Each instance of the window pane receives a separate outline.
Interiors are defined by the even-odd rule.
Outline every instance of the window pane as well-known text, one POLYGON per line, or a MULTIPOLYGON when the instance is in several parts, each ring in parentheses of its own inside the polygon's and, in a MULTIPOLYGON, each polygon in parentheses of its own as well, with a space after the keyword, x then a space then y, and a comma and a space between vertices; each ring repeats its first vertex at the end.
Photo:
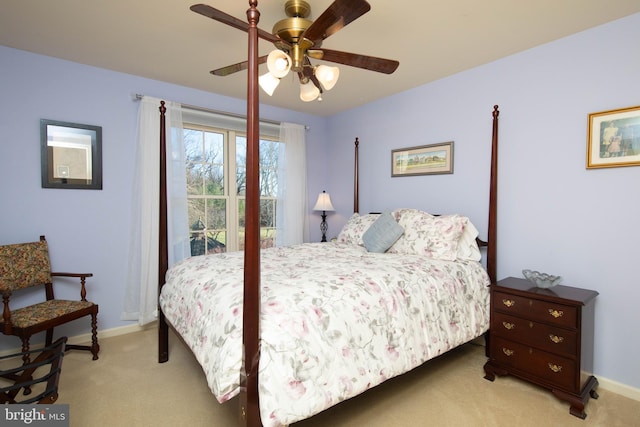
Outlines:
POLYGON ((245 245, 245 198, 238 198, 238 209, 237 213, 238 221, 238 246, 240 250, 243 250, 245 245))
POLYGON ((206 195, 224 195, 224 165, 209 164, 205 166, 206 170, 204 179, 205 179, 204 185, 206 190, 206 195))
POLYGON ((275 225, 276 211, 275 213, 276 203, 276 199, 261 199, 260 204, 260 234, 261 248, 266 248, 275 246, 275 238, 276 232, 275 225))
POLYGON ((205 168, 205 186, 206 194, 211 195, 224 195, 224 135, 216 132, 205 132, 204 148, 205 168))
POLYGON ((204 235, 205 225, 202 219, 204 218, 204 199, 188 199, 188 217, 190 229, 191 256, 202 255, 205 253, 205 233, 204 235))
POLYGON ((186 159, 187 163, 192 162, 198 162, 202 161, 202 143, 203 133, 198 130, 184 128, 184 139, 186 159))
POLYGON ((226 199, 207 199, 208 238, 208 253, 215 253, 226 252, 227 240, 227 236, 226 229, 227 225, 226 216, 226 199))
POLYGON ((206 226, 204 222, 205 218, 204 199, 197 199, 190 198, 188 201, 188 219, 190 226, 190 232, 192 233, 201 231, 205 231, 206 226))
POLYGON ((202 170, 203 148, 203 132, 198 130, 190 129, 184 129, 185 154, 186 158, 187 188, 187 193, 190 195, 203 195, 203 177, 202 170))
POLYGON ((207 229, 211 231, 216 230, 222 230, 226 229, 226 200, 222 199, 208 199, 206 204, 207 208, 206 216, 207 220, 207 229))
POLYGON ((260 195, 263 197, 276 197, 278 189, 277 187, 278 155, 279 143, 277 142, 266 140, 260 140, 260 195))
POLYGON ((236 139, 236 195, 246 195, 246 150, 247 142, 245 137, 241 136, 237 136, 236 139))
POLYGON ((275 209, 276 199, 260 199, 260 227, 266 227, 275 228, 275 209))
POLYGON ((203 165, 200 163, 187 163, 187 195, 203 195, 204 191, 204 187, 203 178, 204 174, 203 169, 203 165))

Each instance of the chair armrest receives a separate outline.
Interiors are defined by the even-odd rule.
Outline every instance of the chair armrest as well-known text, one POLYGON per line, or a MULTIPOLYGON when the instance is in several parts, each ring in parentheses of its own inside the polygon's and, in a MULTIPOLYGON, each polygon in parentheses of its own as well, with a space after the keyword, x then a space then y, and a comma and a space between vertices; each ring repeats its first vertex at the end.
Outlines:
MULTIPOLYGON (((91 273, 78 273, 56 272, 51 272, 51 277, 67 277, 80 278, 81 288, 80 295, 82 301, 86 301, 86 293, 85 280, 87 277, 91 277, 94 275, 91 273)), ((51 285, 47 290, 47 299, 53 299, 53 289, 51 285)))
POLYGON ((58 272, 51 272, 51 276, 54 277, 91 277, 94 275, 91 273, 78 273, 58 272))

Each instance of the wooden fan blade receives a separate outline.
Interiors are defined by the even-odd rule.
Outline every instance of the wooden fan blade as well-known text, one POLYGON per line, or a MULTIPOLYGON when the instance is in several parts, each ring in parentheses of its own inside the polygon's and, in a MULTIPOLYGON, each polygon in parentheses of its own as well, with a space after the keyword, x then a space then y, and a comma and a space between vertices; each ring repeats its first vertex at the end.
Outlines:
POLYGON ((367 12, 371 9, 370 5, 364 0, 335 0, 313 23, 303 34, 302 37, 306 38, 318 44, 323 40, 335 33, 347 25, 367 12))
MULTIPOLYGON (((248 61, 244 61, 239 63, 234 64, 210 71, 211 74, 218 76, 225 76, 244 70, 248 69, 248 61)), ((267 62, 268 55, 258 57, 258 63, 261 64, 267 62)))
MULTIPOLYGON (((239 19, 225 13, 208 5, 202 4, 195 4, 190 7, 190 10, 209 18, 228 25, 246 32, 248 32, 249 24, 239 19)), ((289 43, 272 34, 258 28, 258 36, 263 39, 275 43, 283 43, 289 47, 289 43)))
POLYGON ((398 61, 357 54, 350 53, 327 49, 321 48, 323 49, 315 49, 307 51, 308 56, 313 58, 337 63, 387 74, 391 74, 400 66, 398 61))

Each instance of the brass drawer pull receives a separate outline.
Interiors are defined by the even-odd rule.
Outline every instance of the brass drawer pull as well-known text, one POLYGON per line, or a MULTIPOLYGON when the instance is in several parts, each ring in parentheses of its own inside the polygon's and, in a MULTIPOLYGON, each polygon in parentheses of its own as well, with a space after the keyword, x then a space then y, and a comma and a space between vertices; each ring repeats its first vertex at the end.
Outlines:
POLYGON ((510 349, 504 348, 503 346, 502 350, 504 354, 508 356, 512 356, 514 353, 514 351, 510 349))
POLYGON ((515 301, 513 300, 503 299, 502 301, 505 306, 507 307, 511 307, 515 305, 515 301))
POLYGON ((563 311, 560 310, 560 311, 552 309, 549 309, 548 311, 550 315, 551 315, 555 318, 558 318, 563 316, 563 311))
POLYGON ((551 341, 557 344, 561 343, 565 340, 564 339, 563 337, 551 334, 550 333, 549 337, 551 341))
POLYGON ((562 367, 561 365, 557 365, 550 363, 548 363, 549 368, 554 372, 557 373, 562 371, 562 367))
POLYGON ((510 330, 514 329, 516 325, 513 323, 509 323, 505 321, 506 322, 502 322, 503 326, 508 330, 510 330))

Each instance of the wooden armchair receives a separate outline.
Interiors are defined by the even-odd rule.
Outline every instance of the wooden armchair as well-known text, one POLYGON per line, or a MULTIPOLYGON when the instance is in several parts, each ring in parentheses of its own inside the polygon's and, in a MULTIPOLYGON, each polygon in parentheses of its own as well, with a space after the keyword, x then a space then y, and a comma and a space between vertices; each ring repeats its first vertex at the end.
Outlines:
POLYGON ((24 355, 21 353, 13 354, 0 357, 0 377, 9 380, 9 385, 5 386, 0 379, 0 404, 27 404, 31 403, 44 404, 53 404, 58 399, 58 387, 64 353, 67 337, 61 337, 52 344, 40 350, 29 351, 30 354, 39 353, 32 362, 9 368, 5 367, 6 362, 24 355), (24 395, 30 395, 28 399, 15 400, 22 389, 24 395))
POLYGON ((92 345, 66 345, 66 349, 77 349, 90 351, 93 355, 93 360, 97 360, 99 349, 97 334, 97 323, 98 305, 86 299, 85 279, 91 277, 92 273, 51 273, 48 246, 44 236, 39 236, 41 241, 0 246, 0 290, 3 302, 3 312, 0 324, 0 332, 19 337, 22 341, 23 362, 27 365, 30 361, 29 342, 32 335, 46 330, 45 346, 52 345, 54 327, 58 326, 85 316, 91 316, 92 345), (55 299, 52 281, 53 277, 79 278, 80 285, 80 301, 55 299), (19 308, 12 308, 12 294, 17 291, 40 286, 44 287, 46 300, 42 302, 19 308))

